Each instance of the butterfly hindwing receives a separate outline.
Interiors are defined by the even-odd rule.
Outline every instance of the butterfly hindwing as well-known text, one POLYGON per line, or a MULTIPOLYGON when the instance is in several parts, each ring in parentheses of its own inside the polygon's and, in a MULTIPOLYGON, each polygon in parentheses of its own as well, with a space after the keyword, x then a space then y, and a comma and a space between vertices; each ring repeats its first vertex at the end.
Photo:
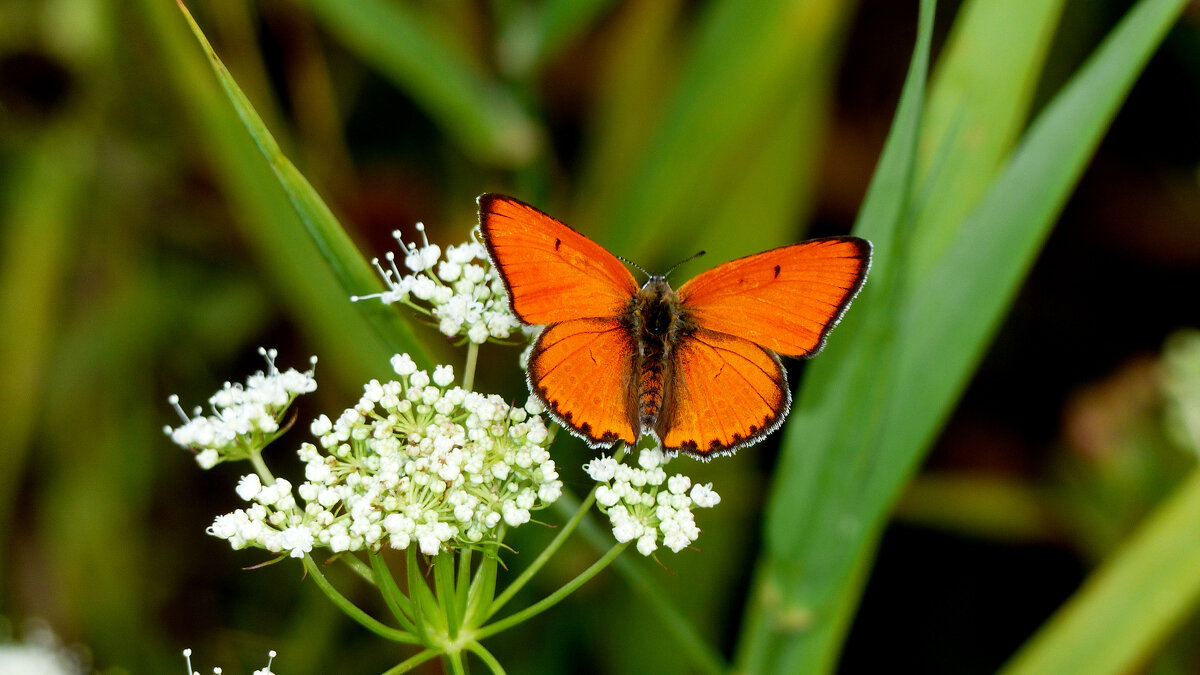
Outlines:
POLYGON ((819 351, 826 336, 846 310, 865 280, 870 261, 871 245, 866 240, 855 237, 831 237, 778 248, 722 264, 697 276, 680 287, 678 295, 692 321, 701 328, 745 339, 779 354, 794 357, 811 357, 819 351))
POLYGON ((791 400, 784 370, 777 356, 747 340, 705 330, 699 330, 679 340, 672 357, 670 383, 664 395, 664 407, 654 430, 667 451, 681 451, 703 457, 726 453, 757 441, 778 427, 788 412, 791 400))
POLYGON ((549 325, 538 336, 529 359, 528 376, 530 388, 559 422, 595 447, 607 447, 618 441, 636 445, 641 432, 637 420, 637 384, 634 378, 633 363, 636 347, 627 328, 614 318, 604 319, 578 319, 549 325))
POLYGON ((490 256, 508 290, 513 311, 525 323, 537 325, 590 317, 613 317, 625 311, 638 288, 633 276, 618 259, 598 244, 563 223, 516 199, 500 195, 484 194, 478 198, 481 233, 490 256))

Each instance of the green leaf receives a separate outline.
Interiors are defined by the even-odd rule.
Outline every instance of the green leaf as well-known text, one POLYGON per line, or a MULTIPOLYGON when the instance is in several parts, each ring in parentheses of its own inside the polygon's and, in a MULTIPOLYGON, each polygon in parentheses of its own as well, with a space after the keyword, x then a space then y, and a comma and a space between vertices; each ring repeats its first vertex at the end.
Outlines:
MULTIPOLYGON (((869 560, 893 504, 964 387, 1054 221, 1130 86, 1184 4, 1179 0, 1142 0, 1038 117, 972 212, 959 224, 941 254, 930 253, 934 237, 892 238, 872 215, 878 200, 904 205, 908 188, 890 159, 895 134, 912 131, 905 95, 856 231, 876 242, 878 268, 842 327, 832 335, 828 351, 814 362, 784 440, 785 447, 769 504, 765 550, 742 652, 751 672, 816 672, 832 668, 847 620, 861 590, 860 568, 869 560), (912 260, 932 260, 927 273, 917 275, 912 260)), ((932 165, 947 163, 948 154, 970 150, 944 144, 932 165)))
POLYGON ((521 166, 533 160, 542 149, 544 135, 535 121, 523 109, 516 98, 498 82, 488 77, 462 52, 424 21, 408 3, 377 0, 306 0, 319 21, 366 63, 372 64, 409 94, 465 150, 481 162, 507 167, 521 166))
POLYGON ((1087 579, 1082 588, 1047 623, 1001 671, 1010 675, 1029 675, 1047 673, 1119 674, 1137 671, 1180 623, 1186 619, 1200 602, 1200 537, 1195 536, 1200 524, 1200 471, 1194 470, 1172 496, 1152 513, 1118 551, 1087 579))
POLYGON ((944 250, 964 218, 980 200, 1019 137, 1065 0, 971 0, 961 8, 931 81, 918 150, 919 203, 915 205, 915 234, 921 243, 913 245, 911 267, 914 277, 922 276, 944 250))
POLYGON ((588 232, 608 227, 606 241, 614 251, 648 265, 653 254, 662 263, 705 247, 730 258, 768 248, 787 240, 801 202, 773 195, 767 199, 778 205, 764 212, 774 216, 763 223, 738 219, 736 246, 729 249, 729 221, 719 224, 710 217, 724 206, 728 187, 749 173, 761 173, 759 162, 793 172, 773 178, 794 188, 811 180, 799 170, 813 167, 812 157, 773 162, 778 145, 815 155, 820 124, 801 123, 805 136, 795 140, 796 129, 780 123, 781 112, 794 121, 798 102, 808 99, 812 107, 819 107, 827 90, 832 64, 831 56, 853 4, 824 0, 799 3, 774 0, 752 3, 728 1, 710 3, 701 18, 686 62, 649 139, 625 171, 595 170, 590 173, 618 177, 609 190, 578 193, 578 220, 588 232), (680 251, 680 233, 687 231, 687 253, 680 251))
MULTIPOLYGON (((242 124, 285 193, 309 238, 316 246, 324 263, 342 288, 342 303, 348 302, 347 296, 368 294, 380 288, 379 277, 364 259, 328 207, 295 166, 285 157, 248 100, 238 87, 183 4, 178 3, 193 33, 203 48, 211 67, 242 124)), ((355 303, 356 309, 371 325, 392 353, 407 352, 422 365, 428 366, 429 359, 407 325, 395 310, 376 302, 355 303)), ((299 234, 286 231, 288 220, 278 222, 266 222, 259 225, 264 234, 273 234, 271 241, 294 251, 296 246, 287 244, 288 239, 299 234)), ((211 109, 204 123, 212 126, 215 131, 223 123, 211 109)), ((235 161, 229 156, 225 168, 232 168, 235 161)), ((325 311, 325 307, 309 308, 308 312, 325 311)), ((224 150, 232 155, 239 148, 231 147, 224 150)), ((253 171, 245 166, 236 166, 239 171, 253 171)), ((342 326, 347 337, 353 333, 342 326)))
POLYGON ((886 353, 894 349, 890 327, 896 323, 905 233, 901 228, 908 212, 935 11, 934 0, 922 0, 918 39, 893 124, 854 231, 873 242, 872 274, 852 309, 809 375, 784 435, 783 450, 767 512, 765 555, 756 579, 757 593, 751 600, 753 616, 743 633, 737 661, 740 670, 755 672, 818 672, 830 667, 837 652, 820 649, 797 653, 794 645, 813 642, 814 633, 803 633, 814 623, 822 641, 837 643, 851 613, 828 602, 837 590, 847 591, 857 560, 852 544, 864 536, 864 523, 841 511, 863 469, 866 453, 878 433, 878 418, 890 389, 885 385, 895 376, 886 353), (818 546, 831 544, 830 557, 813 556, 818 546), (803 527, 797 527, 797 514, 804 514, 803 527), (858 415, 859 423, 846 424, 851 415, 858 415), (838 541, 820 541, 831 532, 838 541), (844 515, 842 522, 829 522, 844 515))

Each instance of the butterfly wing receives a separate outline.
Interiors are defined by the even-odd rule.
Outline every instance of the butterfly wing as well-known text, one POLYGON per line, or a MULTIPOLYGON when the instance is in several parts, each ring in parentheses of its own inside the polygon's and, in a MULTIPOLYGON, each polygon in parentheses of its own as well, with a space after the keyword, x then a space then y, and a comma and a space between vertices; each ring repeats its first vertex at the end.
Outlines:
POLYGON ((536 339, 529 361, 528 376, 530 388, 563 426, 587 441, 593 447, 608 447, 618 440, 633 446, 641 435, 637 415, 637 384, 634 378, 633 363, 636 347, 628 329, 615 318, 595 318, 565 321, 547 326, 536 339))
POLYGON ((508 291, 512 311, 527 324, 548 324, 583 318, 617 316, 626 310, 638 287, 631 273, 618 259, 598 244, 559 221, 529 205, 513 198, 494 194, 484 194, 478 198, 480 226, 485 246, 508 291))
POLYGON ((810 357, 816 354, 865 281, 870 262, 871 246, 868 241, 855 237, 831 237, 778 248, 722 264, 697 276, 680 287, 678 295, 690 319, 701 328, 748 340, 779 354, 795 357, 810 357))
POLYGON ((657 422, 655 432, 667 451, 682 451, 705 458, 730 452, 741 446, 752 444, 776 429, 787 415, 791 400, 785 371, 776 355, 745 339, 701 329, 678 341, 675 347, 662 411, 657 422))

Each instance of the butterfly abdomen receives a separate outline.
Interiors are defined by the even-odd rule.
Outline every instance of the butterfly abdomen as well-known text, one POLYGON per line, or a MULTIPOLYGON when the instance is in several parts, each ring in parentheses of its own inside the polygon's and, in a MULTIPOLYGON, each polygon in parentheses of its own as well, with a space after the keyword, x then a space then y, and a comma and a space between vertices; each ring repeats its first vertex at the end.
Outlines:
POLYGON ((638 416, 643 429, 653 429, 662 411, 665 384, 669 379, 669 369, 673 347, 684 329, 685 323, 680 304, 674 292, 663 278, 653 277, 641 290, 633 300, 628 315, 628 327, 638 346, 636 369, 638 376, 638 416))

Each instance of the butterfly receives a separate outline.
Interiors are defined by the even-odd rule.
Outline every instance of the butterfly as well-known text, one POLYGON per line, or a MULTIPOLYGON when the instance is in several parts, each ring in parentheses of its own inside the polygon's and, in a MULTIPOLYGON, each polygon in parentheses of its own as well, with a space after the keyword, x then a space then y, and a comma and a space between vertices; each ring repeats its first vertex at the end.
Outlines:
POLYGON ((622 442, 633 447, 645 433, 654 435, 668 454, 682 452, 704 458, 726 454, 758 441, 779 427, 790 409, 791 395, 779 356, 810 357, 817 353, 864 283, 873 249, 867 240, 848 236, 822 238, 770 250, 713 267, 673 290, 663 276, 653 276, 641 287, 618 257, 569 226, 515 198, 487 193, 478 198, 480 231, 489 256, 507 290, 512 311, 525 324, 544 325, 530 352, 527 375, 529 388, 556 421, 595 448, 622 442))

